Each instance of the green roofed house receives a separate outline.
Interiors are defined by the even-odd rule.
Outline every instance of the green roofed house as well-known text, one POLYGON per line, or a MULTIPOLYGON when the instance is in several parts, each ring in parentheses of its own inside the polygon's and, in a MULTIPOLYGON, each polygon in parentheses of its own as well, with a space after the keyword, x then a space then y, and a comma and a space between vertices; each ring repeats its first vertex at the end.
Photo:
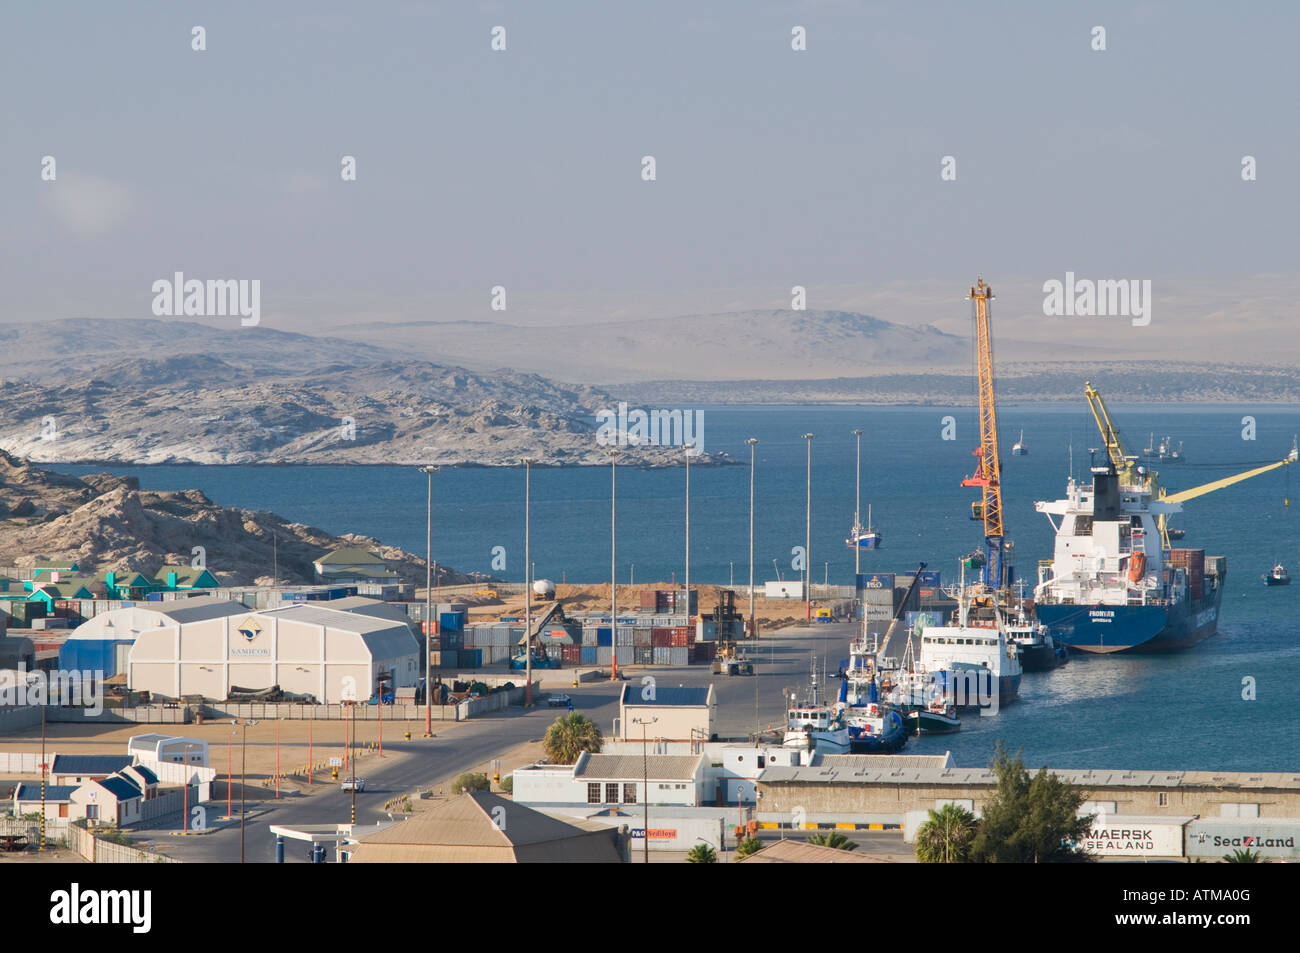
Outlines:
POLYGON ((56 581, 35 581, 33 589, 26 602, 44 602, 48 611, 53 611, 55 601, 83 599, 105 598, 105 593, 102 584, 92 577, 76 577, 60 575, 56 581))
POLYGON ((153 580, 141 573, 128 570, 105 570, 96 574, 95 579, 101 584, 109 599, 134 600, 146 599, 148 593, 157 588, 153 580))
POLYGON ((205 568, 197 568, 187 565, 164 565, 155 573, 152 581, 154 588, 169 591, 219 588, 219 581, 205 568))
POLYGON ((74 574, 80 571, 76 561, 66 560, 54 560, 35 563, 33 571, 33 579, 49 578, 51 572, 58 572, 62 574, 74 574))
POLYGON ((314 567, 318 579, 321 583, 371 581, 394 581, 400 578, 398 574, 389 570, 381 557, 360 547, 342 547, 322 555, 315 560, 314 567))

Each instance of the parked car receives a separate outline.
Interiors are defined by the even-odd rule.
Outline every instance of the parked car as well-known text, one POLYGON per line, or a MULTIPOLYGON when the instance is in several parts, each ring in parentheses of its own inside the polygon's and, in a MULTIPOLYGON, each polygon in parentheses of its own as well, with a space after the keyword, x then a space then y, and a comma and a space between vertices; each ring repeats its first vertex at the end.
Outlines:
POLYGON ((354 790, 354 785, 357 792, 364 792, 366 784, 365 778, 349 778, 342 781, 341 788, 343 792, 350 792, 354 790))
POLYGON ((547 704, 551 707, 572 707, 572 698, 567 694, 551 694, 547 704))

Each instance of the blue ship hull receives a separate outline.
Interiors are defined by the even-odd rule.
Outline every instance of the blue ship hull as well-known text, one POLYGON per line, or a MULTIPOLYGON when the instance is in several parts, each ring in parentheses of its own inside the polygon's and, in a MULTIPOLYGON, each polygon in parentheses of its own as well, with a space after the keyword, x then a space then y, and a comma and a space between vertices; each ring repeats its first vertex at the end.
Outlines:
POLYGON ((901 715, 893 711, 888 711, 885 717, 887 727, 883 733, 879 735, 865 732, 858 728, 849 725, 850 743, 850 753, 859 754, 870 754, 893 753, 903 748, 907 742, 907 732, 901 715))
POLYGON ((1052 637, 1073 651, 1101 654, 1121 652, 1154 652, 1177 651, 1194 645, 1216 633, 1222 588, 1220 583, 1201 599, 1189 599, 1175 606, 1058 605, 1041 603, 1036 606, 1037 618, 1049 627, 1052 637))

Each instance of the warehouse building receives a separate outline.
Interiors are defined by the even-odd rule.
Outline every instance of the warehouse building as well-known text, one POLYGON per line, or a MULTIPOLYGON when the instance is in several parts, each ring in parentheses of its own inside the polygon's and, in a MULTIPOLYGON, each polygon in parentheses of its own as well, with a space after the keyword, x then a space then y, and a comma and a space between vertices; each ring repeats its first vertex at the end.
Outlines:
POLYGON ((106 679, 126 670, 131 648, 142 634, 176 630, 186 626, 187 631, 199 631, 204 626, 220 625, 220 619, 248 611, 239 603, 207 597, 200 597, 181 601, 152 603, 130 606, 99 613, 76 628, 62 646, 59 653, 59 669, 67 671, 101 671, 106 679))
POLYGON ((627 861, 626 841, 617 829, 580 820, 564 821, 553 818, 496 794, 479 791, 456 796, 409 819, 357 837, 357 842, 347 849, 350 863, 450 862, 455 863, 619 863, 627 861))
POLYGON ((233 688, 257 691, 277 686, 286 693, 312 697, 326 704, 355 700, 364 702, 378 693, 414 687, 420 674, 420 646, 406 621, 376 617, 354 604, 350 610, 321 603, 287 605, 262 611, 250 611, 241 604, 199 598, 162 613, 164 624, 137 634, 128 655, 128 683, 131 689, 167 698, 197 695, 216 700, 228 700, 233 688))

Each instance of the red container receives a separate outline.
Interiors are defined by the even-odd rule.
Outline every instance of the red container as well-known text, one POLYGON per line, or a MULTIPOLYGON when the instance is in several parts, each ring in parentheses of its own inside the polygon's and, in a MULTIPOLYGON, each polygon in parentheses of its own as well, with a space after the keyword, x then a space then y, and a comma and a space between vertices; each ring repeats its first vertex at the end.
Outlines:
POLYGON ((671 629, 671 636, 670 647, 687 647, 692 644, 689 627, 675 627, 671 629))
POLYGON ((669 647, 674 644, 672 640, 674 630, 670 628, 652 628, 651 633, 651 643, 652 647, 669 647))
POLYGON ((561 649, 561 660, 566 665, 576 665, 580 664, 581 658, 581 645, 563 645, 561 649))

